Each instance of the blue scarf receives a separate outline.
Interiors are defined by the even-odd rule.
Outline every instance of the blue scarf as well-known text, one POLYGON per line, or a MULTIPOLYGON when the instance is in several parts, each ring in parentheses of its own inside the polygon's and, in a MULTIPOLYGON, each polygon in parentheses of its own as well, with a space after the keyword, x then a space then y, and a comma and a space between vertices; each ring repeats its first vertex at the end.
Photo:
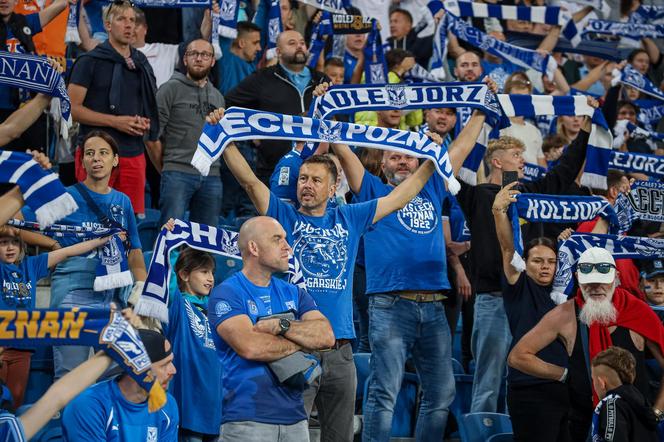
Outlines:
POLYGON ((536 223, 564 223, 590 221, 600 216, 608 220, 611 232, 618 232, 618 218, 611 204, 606 200, 600 197, 568 196, 560 196, 524 193, 517 195, 517 201, 509 206, 508 213, 511 221, 513 234, 514 254, 511 264, 519 272, 525 271, 525 262, 522 257, 523 253, 523 245, 519 218, 536 223))
POLYGON ((620 194, 616 201, 616 208, 620 206, 623 207, 629 222, 638 219, 647 221, 664 222, 664 183, 648 181, 637 181, 631 185, 631 191, 627 194, 620 194))
POLYGON ((76 2, 75 6, 70 4, 68 6, 68 14, 65 37, 65 43, 73 43, 77 45, 81 43, 81 39, 78 30, 79 18, 81 3, 83 2, 76 2))
MULTIPOLYGON (((642 123, 647 127, 651 127, 659 122, 664 116, 664 104, 660 105, 644 106, 639 106, 638 121, 642 123)), ((643 100, 637 100, 637 105, 639 105, 638 102, 643 100)))
POLYGON ((589 20, 581 36, 585 40, 593 40, 593 34, 612 36, 620 36, 636 38, 651 38, 655 39, 664 37, 664 26, 660 25, 610 21, 604 20, 589 20))
POLYGON ((609 168, 621 170, 628 172, 642 173, 652 177, 664 178, 664 157, 657 155, 653 155, 625 152, 612 151, 610 157, 609 168))
POLYGON ((266 0, 270 2, 267 25, 268 33, 266 59, 270 60, 276 57, 277 40, 280 33, 283 32, 283 24, 281 19, 280 0, 266 0))
POLYGON ((628 120, 618 120, 613 130, 614 133, 613 148, 616 149, 620 148, 625 142, 625 135, 629 134, 631 139, 645 139, 647 143, 654 152, 658 146, 651 140, 656 140, 660 141, 664 140, 664 134, 655 132, 641 128, 632 123, 628 120))
POLYGON ((592 127, 588 143, 585 169, 581 179, 582 185, 598 189, 606 189, 606 176, 608 172, 608 166, 612 144, 612 137, 607 124, 600 109, 595 109, 588 105, 585 96, 563 96, 555 97, 543 95, 513 95, 499 94, 498 98, 506 116, 510 117, 517 116, 523 116, 529 118, 533 118, 539 115, 574 115, 579 116, 583 115, 592 117, 592 127))
POLYGON ((536 181, 542 178, 546 173, 547 169, 536 164, 528 163, 524 163, 524 174, 523 181, 527 182, 531 182, 536 181))
MULTIPOLYGON (((218 30, 218 35, 225 38, 235 39, 237 35, 237 20, 240 9, 238 4, 238 0, 222 0, 220 3, 220 8, 218 30)), ((215 27, 213 23, 213 35, 215 27)), ((214 36, 211 40, 215 41, 214 36)))
POLYGON ((335 12, 345 12, 343 11, 351 6, 351 0, 297 0, 298 2, 310 5, 316 8, 324 11, 335 12))
POLYGON ((0 346, 26 348, 60 345, 76 345, 91 346, 101 349, 121 367, 145 390, 149 393, 148 404, 150 412, 155 412, 165 404, 167 399, 163 389, 150 370, 151 364, 148 353, 137 332, 122 316, 120 311, 110 312, 106 310, 75 309, 29 310, 0 310, 0 327, 4 331, 0 336, 0 346))
MULTIPOLYGON (((134 309, 137 314, 153 317, 164 323, 168 323, 168 302, 171 271, 170 252, 183 244, 201 251, 218 254, 235 259, 241 259, 240 251, 237 243, 239 234, 232 231, 193 222, 187 222, 175 219, 175 228, 171 231, 163 228, 156 241, 153 255, 150 264, 142 295, 134 309)), ((289 279, 292 284, 303 286, 304 278, 298 261, 292 256, 289 265, 289 279)))
POLYGON ((179 8, 200 7, 211 8, 211 0, 137 0, 132 3, 141 8, 179 8))
POLYGON ((622 70, 614 69, 612 75, 613 73, 612 85, 614 86, 620 83, 630 86, 644 93, 661 100, 664 100, 664 92, 663 92, 647 78, 629 64, 626 64, 622 70))
MULTIPOLYGON (((610 394, 601 399, 594 409, 592 418, 591 437, 592 442, 606 442, 605 435, 599 435, 599 421, 601 409, 603 406, 613 407, 606 412, 611 416, 615 416, 617 412, 615 408, 615 401, 621 398, 619 394, 610 394)), ((612 437, 614 429, 607 427, 607 432, 610 431, 612 437)))
POLYGON ((558 251, 558 262, 551 297, 558 304, 567 300, 567 295, 571 293, 574 284, 573 275, 576 270, 576 264, 581 254, 590 247, 598 247, 605 248, 616 259, 651 259, 664 258, 664 239, 596 234, 575 233, 568 239, 559 244, 558 251))
POLYGON ((101 291, 124 287, 132 285, 134 281, 128 265, 127 252, 123 243, 117 234, 124 230, 117 228, 94 228, 70 225, 52 225, 44 228, 37 223, 13 219, 9 220, 7 224, 21 229, 35 231, 51 237, 76 237, 85 240, 104 237, 113 235, 109 242, 98 249, 99 264, 96 269, 96 274, 93 287, 94 291, 101 291))
POLYGON ((65 83, 61 75, 51 67, 46 57, 19 53, 0 52, 0 84, 44 94, 55 97, 50 110, 57 112, 54 116, 60 123, 61 136, 67 140, 69 127, 71 123, 70 115, 71 107, 65 83))
POLYGON ((205 124, 197 149, 190 163, 204 175, 208 175, 210 165, 219 158, 227 144, 233 141, 262 139, 291 140, 338 143, 400 152, 418 157, 432 160, 438 172, 447 182, 449 190, 454 195, 460 190, 460 185, 454 176, 447 150, 424 136, 414 132, 349 123, 270 113, 236 107, 232 107, 227 110, 223 119, 216 125, 205 124))
POLYGON ((365 46, 363 50, 365 58, 364 64, 365 84, 387 83, 388 77, 387 65, 385 59, 381 36, 378 23, 375 19, 372 19, 372 29, 369 33, 365 46))
POLYGON ((39 223, 43 225, 48 225, 72 213, 78 209, 77 204, 59 180, 58 175, 50 171, 46 171, 27 154, 18 152, 0 151, 0 182, 18 185, 20 189, 26 204, 34 211, 39 223))
POLYGON ((445 63, 447 60, 447 21, 444 17, 436 26, 433 38, 433 47, 432 54, 430 58, 429 73, 440 81, 444 80, 447 75, 445 68, 445 63))
MULTIPOLYGON (((555 59, 549 55, 544 56, 536 51, 522 48, 500 40, 488 35, 480 30, 469 25, 451 14, 445 14, 444 19, 449 27, 448 29, 460 39, 479 49, 486 51, 491 54, 502 58, 512 63, 525 69, 533 69, 547 75, 551 80, 557 67, 555 59)), ((439 39, 446 38, 446 33, 440 32, 438 35, 439 39)), ((441 41, 438 47, 442 47, 446 46, 446 42, 441 41)))
POLYGON ((664 19, 664 6, 653 6, 641 5, 638 9, 631 14, 629 18, 629 22, 634 23, 648 23, 659 22, 664 19))
POLYGON ((558 6, 536 6, 532 7, 522 6, 503 5, 497 4, 493 5, 468 1, 446 0, 442 2, 439 0, 435 0, 429 4, 429 8, 435 16, 436 11, 442 8, 457 17, 463 17, 486 18, 491 17, 499 19, 503 19, 522 20, 534 23, 539 23, 560 26, 562 35, 575 45, 580 41, 580 33, 570 15, 558 6))
POLYGON ((359 15, 339 14, 323 11, 319 21, 314 27, 312 33, 309 51, 310 57, 308 64, 310 68, 315 69, 317 63, 320 55, 326 44, 326 39, 330 37, 334 37, 333 52, 334 56, 342 58, 345 50, 344 42, 340 37, 347 34, 364 34, 373 31, 373 24, 372 19, 359 15))

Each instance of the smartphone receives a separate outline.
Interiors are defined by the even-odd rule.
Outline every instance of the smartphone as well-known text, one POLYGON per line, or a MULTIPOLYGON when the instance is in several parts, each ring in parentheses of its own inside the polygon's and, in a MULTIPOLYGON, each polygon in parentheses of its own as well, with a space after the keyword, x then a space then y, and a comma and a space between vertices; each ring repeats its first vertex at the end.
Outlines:
POLYGON ((518 172, 516 171, 503 171, 502 174, 502 187, 504 187, 514 182, 518 181, 518 172))

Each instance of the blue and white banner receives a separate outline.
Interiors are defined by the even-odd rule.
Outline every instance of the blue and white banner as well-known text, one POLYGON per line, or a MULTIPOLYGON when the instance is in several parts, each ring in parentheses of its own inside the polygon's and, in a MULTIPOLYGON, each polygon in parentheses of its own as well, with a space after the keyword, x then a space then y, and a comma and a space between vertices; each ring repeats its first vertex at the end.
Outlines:
POLYGON ((605 249, 616 259, 657 259, 664 258, 664 239, 596 234, 575 233, 569 238, 558 245, 558 261, 552 289, 551 298, 558 304, 566 301, 574 286, 573 279, 577 261, 582 253, 590 247, 600 247, 605 249))
POLYGON ((418 157, 432 160, 438 172, 447 182, 449 191, 455 195, 461 186, 453 175, 453 170, 446 149, 430 140, 427 136, 414 132, 349 123, 278 114, 235 107, 230 107, 222 120, 216 125, 206 124, 199 140, 197 149, 190 163, 203 175, 208 176, 210 165, 220 157, 224 149, 230 142, 242 140, 268 139, 339 143, 363 147, 367 147, 400 152, 418 157))
POLYGON ((627 120, 618 120, 613 130, 614 135, 613 148, 618 150, 626 141, 626 137, 628 134, 631 139, 644 139, 653 151, 657 150, 657 146, 653 140, 661 141, 664 140, 664 134, 650 131, 639 127, 627 120))
POLYGON ((32 156, 24 153, 7 151, 0 151, 0 182, 19 185, 25 203, 33 210, 39 223, 44 226, 51 225, 56 221, 76 211, 78 207, 72 196, 67 192, 56 173, 44 170, 38 163, 33 160, 32 156))
POLYGON ((664 37, 664 25, 644 24, 639 23, 619 22, 603 20, 589 20, 585 27, 581 36, 584 39, 592 39, 593 34, 613 36, 630 37, 635 39, 644 38, 650 38, 654 39, 664 37))
POLYGON ((651 177, 664 178, 664 157, 657 155, 652 155, 626 152, 612 151, 610 157, 609 168, 621 170, 628 172, 642 173, 651 177))
POLYGON ((524 173, 523 182, 531 182, 536 181, 542 178, 547 173, 547 169, 541 166, 535 164, 529 163, 524 163, 524 173))
MULTIPOLYGON (((195 249, 236 259, 241 259, 238 243, 239 233, 203 224, 176 219, 172 231, 163 228, 157 238, 142 295, 134 310, 138 314, 156 318, 163 323, 168 323, 168 304, 169 288, 171 273, 170 252, 180 246, 184 244, 195 249)), ((289 262, 289 282, 304 288, 304 278, 298 261, 291 255, 289 262)))
POLYGON ((592 126, 588 143, 586 165, 581 180, 582 185, 597 189, 606 189, 606 176, 608 171, 612 145, 612 137, 605 119, 600 109, 596 109, 589 105, 585 96, 572 96, 524 95, 516 95, 498 94, 498 99, 506 116, 510 117, 519 116, 533 118, 539 115, 566 115, 587 116, 592 118, 592 126))
POLYGON ((510 205, 508 210, 512 226, 513 236, 514 253, 511 264, 519 272, 525 271, 525 262, 523 258, 523 245, 519 218, 529 222, 544 223, 567 223, 589 221, 601 216, 609 221, 610 232, 617 233, 619 226, 618 218, 612 206, 606 199, 599 197, 570 196, 564 195, 560 196, 540 194, 521 193, 516 196, 516 201, 510 205))
POLYGON ((613 77, 612 84, 614 86, 620 83, 630 86, 646 94, 661 100, 664 100, 664 93, 647 78, 629 64, 626 64, 622 70, 614 69, 612 73, 613 77))
MULTIPOLYGON (((441 4, 445 10, 457 17, 463 17, 486 18, 491 17, 499 19, 522 20, 534 23, 539 23, 560 26, 562 35, 575 45, 580 41, 580 33, 575 24, 570 14, 558 6, 532 6, 534 7, 493 4, 488 4, 468 1, 446 0, 441 4)), ((436 7, 429 6, 431 10, 436 7)))
MULTIPOLYGON (((512 63, 525 69, 533 69, 547 75, 548 79, 553 79, 554 72, 557 68, 557 63, 553 57, 549 55, 543 55, 536 51, 519 47, 502 41, 489 35, 457 18, 450 14, 446 14, 445 17, 449 25, 449 30, 455 35, 462 40, 477 48, 504 59, 512 63)), ((441 31, 439 38, 444 37, 441 31)), ((441 47, 444 45, 441 41, 441 47)))
POLYGON ((71 120, 70 114, 71 110, 70 100, 64 80, 56 70, 52 68, 47 58, 35 55, 0 51, 0 84, 44 94, 54 97, 51 109, 56 111, 55 119, 60 121, 60 131, 62 138, 67 139, 71 120))

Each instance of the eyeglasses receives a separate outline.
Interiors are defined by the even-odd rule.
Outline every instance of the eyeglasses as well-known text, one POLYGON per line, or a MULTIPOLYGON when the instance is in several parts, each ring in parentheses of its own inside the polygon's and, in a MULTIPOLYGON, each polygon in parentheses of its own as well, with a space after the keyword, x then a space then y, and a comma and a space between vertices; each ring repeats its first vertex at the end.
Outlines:
POLYGON ((198 58, 199 56, 204 60, 210 60, 214 54, 210 52, 186 51, 185 56, 192 58, 198 58))
POLYGON ((615 265, 610 263, 598 263, 594 264, 590 263, 580 263, 577 267, 578 271, 583 274, 587 274, 591 273, 595 268, 598 273, 604 274, 608 274, 611 270, 615 268, 615 265))

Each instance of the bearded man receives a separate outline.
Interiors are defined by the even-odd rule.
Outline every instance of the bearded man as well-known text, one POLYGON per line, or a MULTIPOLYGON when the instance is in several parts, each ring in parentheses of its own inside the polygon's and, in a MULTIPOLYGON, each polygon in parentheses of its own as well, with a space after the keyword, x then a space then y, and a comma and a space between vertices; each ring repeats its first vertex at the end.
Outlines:
POLYGON ((213 164, 207 177, 203 177, 190 163, 196 148, 204 124, 206 115, 215 109, 224 106, 224 99, 218 89, 208 80, 208 76, 215 63, 214 48, 207 40, 198 39, 189 43, 185 51, 183 61, 187 73, 174 72, 171 78, 158 89, 157 100, 161 133, 158 142, 148 142, 148 151, 156 169, 161 172, 161 189, 159 203, 162 225, 170 218, 183 219, 186 211, 190 210, 190 221, 216 226, 221 205, 221 196, 222 191, 219 160, 213 164))
MULTIPOLYGON (((518 342, 509 355, 508 365, 532 376, 569 383, 570 404, 569 425, 572 441, 585 441, 588 437, 593 411, 593 404, 597 404, 597 396, 592 389, 589 361, 597 354, 613 345, 627 349, 636 358, 636 378, 634 384, 645 397, 649 395, 644 353, 646 346, 662 367, 664 364, 664 328, 651 308, 625 290, 617 286, 619 281, 614 259, 606 249, 592 246, 579 257, 576 274, 579 286, 579 290, 576 296, 547 313, 537 325, 518 342), (544 362, 536 353, 557 339, 564 344, 570 357, 567 368, 544 362)), ((654 401, 653 410, 660 420, 664 417, 664 391, 661 387, 654 401)))

